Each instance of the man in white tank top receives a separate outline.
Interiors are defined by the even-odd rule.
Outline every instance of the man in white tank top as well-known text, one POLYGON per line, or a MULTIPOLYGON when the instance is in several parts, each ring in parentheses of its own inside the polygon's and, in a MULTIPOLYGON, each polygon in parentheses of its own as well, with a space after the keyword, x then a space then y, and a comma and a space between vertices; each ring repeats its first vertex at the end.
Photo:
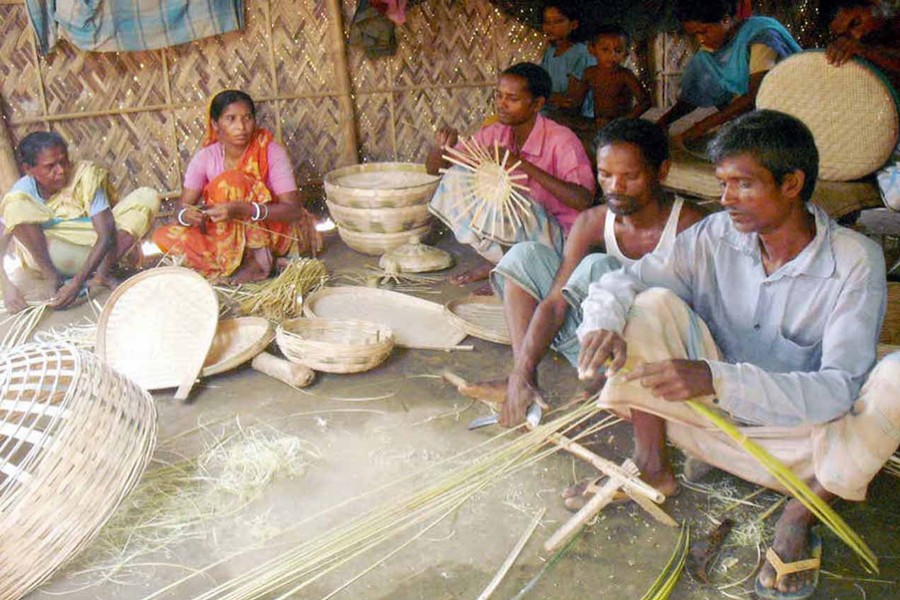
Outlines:
POLYGON ((598 180, 602 188, 606 203, 589 209, 578 217, 566 242, 562 258, 552 248, 536 243, 527 242, 514 245, 492 272, 491 283, 503 302, 513 350, 514 366, 508 378, 469 385, 462 392, 483 399, 504 400, 500 423, 509 427, 521 423, 528 407, 535 402, 544 403, 537 379, 537 367, 550 346, 575 366, 578 360, 579 346, 575 331, 581 320, 580 304, 587 294, 589 284, 604 274, 653 251, 668 251, 677 233, 702 219, 704 214, 698 207, 667 195, 661 184, 669 169, 667 141, 664 132, 656 125, 639 119, 620 119, 606 126, 597 137, 598 180))

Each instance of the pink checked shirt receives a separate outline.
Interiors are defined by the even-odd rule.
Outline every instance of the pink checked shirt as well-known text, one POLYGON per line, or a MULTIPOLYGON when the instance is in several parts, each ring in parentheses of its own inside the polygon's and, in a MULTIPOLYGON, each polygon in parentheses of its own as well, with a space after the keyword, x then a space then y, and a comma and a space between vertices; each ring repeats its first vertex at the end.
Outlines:
MULTIPOLYGON (((535 124, 524 145, 519 152, 524 159, 557 178, 567 182, 578 184, 594 194, 596 190, 596 184, 590 161, 579 139, 571 130, 538 114, 535 124)), ((529 197, 544 207, 547 212, 554 216, 567 235, 580 212, 566 205, 530 178, 518 181, 530 189, 529 197)), ((484 147, 493 148, 495 140, 501 149, 508 148, 512 151, 516 150, 512 127, 497 122, 480 130, 472 137, 484 147)))

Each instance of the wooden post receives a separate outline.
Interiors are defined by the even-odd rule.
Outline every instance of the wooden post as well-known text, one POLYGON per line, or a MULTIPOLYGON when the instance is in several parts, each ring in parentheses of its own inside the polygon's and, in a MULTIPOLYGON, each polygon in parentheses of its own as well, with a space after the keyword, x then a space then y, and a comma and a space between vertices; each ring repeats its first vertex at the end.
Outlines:
POLYGON ((358 163, 358 142, 349 66, 343 33, 341 0, 327 0, 330 54, 336 79, 338 100, 340 108, 340 116, 339 121, 342 134, 342 144, 338 166, 344 166, 358 163))
POLYGON ((20 177, 16 159, 13 141, 7 125, 7 121, 4 115, 0 113, 0 196, 6 193, 20 177))

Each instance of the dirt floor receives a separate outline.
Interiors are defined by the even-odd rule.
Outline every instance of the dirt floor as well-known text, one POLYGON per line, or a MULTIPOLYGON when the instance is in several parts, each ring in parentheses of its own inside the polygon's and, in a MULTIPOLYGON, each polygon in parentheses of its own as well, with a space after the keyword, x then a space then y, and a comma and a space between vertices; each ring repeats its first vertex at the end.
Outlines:
MULTIPOLYGON (((465 424, 489 411, 483 404, 465 399, 436 375, 448 368, 470 380, 501 376, 511 363, 509 348, 469 337, 473 352, 395 351, 385 364, 367 373, 355 375, 319 375, 314 385, 300 392, 246 367, 201 382, 187 404, 173 400, 171 392, 154 393, 159 409, 160 441, 153 470, 180 457, 191 457, 240 428, 287 438, 302 445, 305 468, 291 476, 277 475, 255 496, 239 499, 232 513, 187 526, 181 540, 168 547, 133 546, 112 560, 97 544, 29 598, 138 600, 196 572, 196 576, 159 598, 192 598, 307 539, 403 494, 404 486, 379 491, 380 487, 474 446, 500 433, 496 426, 469 432, 465 424), (377 491, 350 505, 336 506, 373 490, 377 491), (233 558, 201 573, 197 571, 228 557, 233 558)), ((541 545, 569 516, 557 494, 567 485, 592 472, 588 466, 564 454, 555 454, 484 489, 404 549, 387 556, 419 530, 414 528, 335 569, 289 597, 322 599, 367 568, 373 569, 334 596, 338 598, 451 600, 477 598, 539 510, 546 509, 542 522, 494 596, 498 598, 608 599, 641 598, 667 563, 679 531, 657 524, 632 503, 606 508, 557 562, 549 564, 541 545), (544 568, 543 575, 525 595, 515 595, 544 568)), ((737 531, 729 538, 711 585, 704 586, 684 576, 671 597, 681 600, 749 596, 753 573, 775 519, 763 518, 780 497, 767 491, 748 498, 757 488, 715 471, 696 489, 686 488, 664 506, 678 521, 690 522, 700 536, 728 515, 737 521, 737 531)), ((881 574, 866 575, 850 551, 824 529, 824 569, 816 598, 899 598, 900 562, 900 487, 893 478, 881 474, 873 484, 868 503, 838 505, 839 511, 881 558, 881 574)), ((541 382, 558 404, 578 392, 572 367, 551 354, 541 365, 541 382)), ((594 436, 598 452, 617 462, 628 456, 631 446, 628 424, 621 423, 594 436)), ((349 251, 336 237, 330 238, 324 258, 330 270, 374 264, 375 260, 349 251)), ((91 312, 84 306, 47 316, 44 326, 77 320, 91 312)), ((454 252, 464 268, 475 256, 445 236, 438 245, 454 252)), ((442 303, 469 291, 441 284, 428 298, 442 303)), ((434 473, 413 478, 417 482, 440 477, 434 473)))

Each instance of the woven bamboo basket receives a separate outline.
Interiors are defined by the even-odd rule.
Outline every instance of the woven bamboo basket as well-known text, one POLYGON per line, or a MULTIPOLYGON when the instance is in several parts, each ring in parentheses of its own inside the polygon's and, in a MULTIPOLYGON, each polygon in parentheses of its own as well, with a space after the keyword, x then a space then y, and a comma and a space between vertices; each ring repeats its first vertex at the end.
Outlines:
POLYGON ((376 256, 381 255, 390 250, 408 242, 409 238, 415 236, 424 239, 430 232, 431 224, 405 231, 394 233, 378 233, 353 231, 339 226, 338 231, 341 238, 347 246, 356 251, 364 254, 376 256))
POLYGON ((406 232, 426 225, 430 222, 432 217, 426 203, 402 207, 375 208, 370 209, 345 207, 326 200, 329 213, 339 227, 361 232, 378 233, 389 233, 406 232))
POLYGON ((355 373, 369 370, 381 364, 390 354, 394 344, 392 332, 387 326, 365 321, 299 318, 285 321, 276 329, 276 340, 280 349, 289 360, 316 370, 331 373, 355 373))
POLYGON ((437 271, 450 268, 454 262, 452 255, 445 251, 422 243, 418 237, 411 237, 408 242, 385 253, 379 260, 379 267, 385 270, 388 274, 401 273, 420 273, 437 271))
POLYGON ((267 319, 259 317, 241 317, 233 319, 227 319, 219 322, 213 342, 200 375, 204 377, 222 373, 235 368, 252 359, 261 352, 273 341, 275 336, 274 327, 267 319))
POLYGON ((88 544, 140 478, 152 454, 157 437, 156 408, 151 396, 137 385, 111 369, 95 355, 64 344, 25 344, 0 356, 0 535, 0 600, 15 600, 27 594, 88 544))
POLYGON ((495 296, 484 296, 474 295, 468 297, 452 300, 444 306, 447 315, 462 329, 471 336, 497 343, 509 345, 511 342, 504 314, 502 302, 495 296))
POLYGON ((427 174, 423 164, 392 162, 381 162, 356 165, 335 169, 324 176, 324 187, 328 201, 339 206, 364 209, 395 208, 427 204, 438 185, 439 177, 427 174))
POLYGON ((900 282, 889 282, 887 285, 887 301, 886 312, 883 324, 880 342, 884 344, 889 344, 900 345, 900 282))

